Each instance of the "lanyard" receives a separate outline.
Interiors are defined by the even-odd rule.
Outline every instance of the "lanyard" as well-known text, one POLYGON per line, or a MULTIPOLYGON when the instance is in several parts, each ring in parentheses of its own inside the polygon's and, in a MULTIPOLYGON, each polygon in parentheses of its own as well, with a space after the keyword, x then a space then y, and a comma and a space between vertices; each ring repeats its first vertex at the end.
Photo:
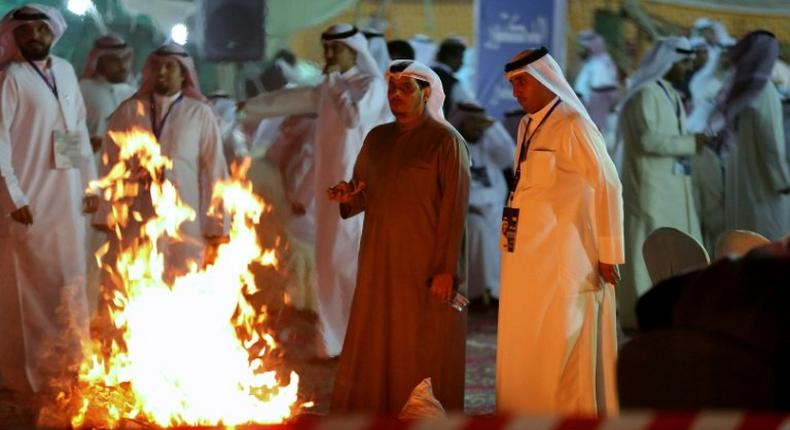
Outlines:
POLYGON ((548 112, 538 124, 534 131, 526 139, 526 134, 529 130, 529 126, 531 122, 531 118, 529 119, 525 128, 525 139, 519 149, 515 173, 514 178, 513 189, 510 191, 508 199, 508 205, 512 200, 514 191, 520 180, 521 172, 521 165, 525 158, 532 140, 546 120, 551 116, 556 107, 560 104, 562 100, 558 99, 548 112))
POLYGON ((38 67, 32 60, 27 60, 28 62, 34 69, 54 95, 56 99, 60 100, 59 99, 58 91, 55 77, 54 70, 49 70, 52 77, 52 81, 51 84, 49 80, 46 76, 38 67))
POLYGON ((155 137, 159 140, 163 129, 166 122, 172 110, 183 98, 183 93, 171 103, 161 121, 158 125, 156 120, 157 116, 156 111, 156 105, 152 94, 150 101, 151 105, 151 123, 152 127, 155 137))
POLYGON ((682 134, 681 120, 680 116, 681 112, 680 111, 680 107, 679 103, 674 100, 673 99, 670 94, 666 87, 665 87, 661 81, 657 81, 657 83, 662 89, 669 100, 674 106, 678 128, 678 133, 682 134))

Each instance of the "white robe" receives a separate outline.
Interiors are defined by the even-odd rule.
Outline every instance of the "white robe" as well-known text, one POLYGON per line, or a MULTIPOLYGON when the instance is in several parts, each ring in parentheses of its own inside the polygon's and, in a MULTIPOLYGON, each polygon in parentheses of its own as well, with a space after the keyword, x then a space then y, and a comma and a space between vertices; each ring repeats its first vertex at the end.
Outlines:
POLYGON ((470 184, 469 213, 467 217, 469 263, 468 298, 481 297, 487 288, 493 297, 499 298, 500 255, 499 238, 502 210, 508 192, 508 188, 502 170, 512 166, 515 148, 513 139, 500 123, 496 122, 486 130, 479 142, 468 145, 472 166, 472 180, 470 184), (486 175, 487 183, 481 175, 486 175))
POLYGON ((700 224, 695 204, 692 177, 683 171, 678 161, 680 157, 693 157, 697 148, 694 135, 687 134, 685 114, 681 106, 679 118, 676 110, 681 104, 679 95, 668 81, 661 81, 667 93, 655 82, 646 85, 627 102, 622 112, 624 150, 623 177, 625 212, 626 254, 629 259, 623 268, 621 284, 617 288, 620 321, 622 326, 629 329, 636 328, 635 306, 637 301, 652 285, 642 254, 642 246, 647 236, 658 227, 672 227, 683 231, 702 243, 700 224))
MULTIPOLYGON (((602 137, 593 124, 585 120, 566 103, 561 103, 538 131, 530 144, 511 206, 521 210, 514 253, 503 250, 497 348, 497 411, 507 413, 524 413, 540 415, 569 414, 612 414, 617 412, 615 385, 616 333, 614 287, 603 283, 598 272, 598 263, 620 264, 624 260, 623 244, 621 187, 614 165, 608 155, 602 137)), ((526 132, 526 116, 519 129, 519 141, 521 146, 526 132)), ((539 121, 533 120, 530 129, 539 121)), ((536 115, 545 115, 545 109, 536 115)))
MULTIPOLYGON (((86 123, 90 137, 102 139, 106 132, 106 120, 122 102, 133 95, 135 91, 135 87, 127 83, 111 83, 102 77, 98 76, 93 79, 81 79, 79 85, 84 100, 86 112, 86 123)), ((88 225, 86 239, 86 258, 88 270, 87 287, 91 312, 95 309, 100 279, 100 267, 94 255, 106 240, 106 234, 90 227, 90 218, 85 218, 88 225)), ((100 150, 93 155, 98 168, 100 150)))
POLYGON ((78 340, 87 338, 88 325, 85 289, 86 266, 85 255, 85 217, 82 212, 83 194, 89 182, 97 177, 85 121, 85 109, 73 67, 65 60, 52 56, 52 67, 59 95, 58 100, 32 66, 25 62, 12 63, 0 75, 0 208, 0 343, 0 369, 5 383, 13 389, 24 391, 28 382, 35 391, 47 385, 47 378, 60 370, 71 359, 78 359, 80 351, 78 340), (53 130, 66 130, 81 133, 80 145, 84 161, 80 169, 55 169, 53 158, 53 130), (29 205, 34 224, 26 226, 11 219, 9 214, 25 205, 29 205))
POLYGON ((279 126, 280 134, 274 140, 267 151, 265 157, 267 161, 277 166, 281 176, 285 195, 288 201, 301 204, 306 210, 305 214, 291 217, 288 223, 288 232, 303 242, 313 245, 315 241, 315 130, 315 117, 305 115, 290 117, 279 126))
POLYGON ((780 194, 779 190, 790 189, 790 155, 787 151, 782 120, 782 106, 775 86, 769 81, 763 90, 751 106, 739 113, 735 120, 735 147, 729 156, 728 163, 725 173, 725 215, 727 229, 742 229, 756 232, 773 241, 778 240, 790 232, 790 194, 780 194))
MULTIPOLYGON (((190 259, 201 265, 205 246, 205 237, 222 236, 227 232, 227 226, 224 221, 206 216, 214 183, 227 177, 227 171, 218 122, 214 113, 207 103, 185 96, 173 108, 163 128, 159 141, 163 154, 173 161, 173 168, 165 172, 165 178, 172 182, 184 203, 196 211, 196 220, 183 223, 180 230, 185 237, 184 243, 170 243, 160 244, 168 268, 182 271, 190 259)), ((108 131, 127 131, 135 127, 151 131, 151 96, 136 96, 125 101, 109 118, 107 124, 108 131)), ((103 152, 107 154, 109 163, 101 166, 102 174, 106 174, 118 160, 118 147, 108 135, 104 139, 103 152)), ((94 218, 94 223, 106 225, 110 207, 103 203, 94 218)), ((144 199, 139 199, 133 206, 142 213, 144 220, 153 214, 150 205, 144 203, 144 199)), ((131 219, 126 234, 131 234, 134 223, 131 219)), ((161 117, 162 109, 157 107, 157 111, 161 117)))
POLYGON ((574 86, 575 91, 583 102, 591 118, 607 140, 614 140, 614 135, 608 136, 610 117, 615 115, 610 112, 619 97, 618 84, 618 71, 608 55, 594 55, 584 63, 577 76, 574 86))
POLYGON ((291 305, 298 309, 319 312, 316 295, 315 252, 314 248, 316 231, 315 216, 315 172, 314 165, 315 117, 311 115, 301 115, 287 118, 279 128, 280 133, 265 152, 266 166, 274 166, 280 177, 284 195, 282 212, 286 214, 289 249, 285 263, 289 273, 286 289, 291 305), (305 213, 300 215, 292 212, 291 203, 297 203, 303 206, 305 213))
POLYGON ((357 260, 363 221, 361 216, 346 220, 341 220, 336 204, 325 198, 326 190, 352 175, 353 166, 367 132, 375 126, 388 121, 391 117, 387 103, 385 82, 380 77, 361 73, 356 66, 341 74, 334 72, 326 76, 322 84, 316 87, 285 89, 260 95, 247 101, 245 109, 252 118, 313 113, 317 113, 315 152, 315 188, 317 292, 320 318, 326 355, 335 356, 340 353, 345 335, 356 282, 357 260))
POLYGON ((84 99, 86 111, 86 123, 91 137, 103 138, 106 131, 106 120, 117 108, 122 102, 133 95, 135 91, 135 87, 127 83, 111 83, 102 78, 98 77, 93 79, 84 79, 80 80, 80 89, 84 99))

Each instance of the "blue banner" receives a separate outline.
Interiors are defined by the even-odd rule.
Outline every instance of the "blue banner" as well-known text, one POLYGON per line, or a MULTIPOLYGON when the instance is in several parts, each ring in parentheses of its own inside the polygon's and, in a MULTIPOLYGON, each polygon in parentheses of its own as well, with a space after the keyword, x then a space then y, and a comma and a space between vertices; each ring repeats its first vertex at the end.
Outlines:
POLYGON ((510 84, 504 77, 504 65, 516 54, 524 49, 545 46, 562 67, 564 63, 565 9, 563 0, 476 0, 476 95, 478 100, 486 109, 488 114, 501 120, 504 113, 519 108, 513 96, 510 84))

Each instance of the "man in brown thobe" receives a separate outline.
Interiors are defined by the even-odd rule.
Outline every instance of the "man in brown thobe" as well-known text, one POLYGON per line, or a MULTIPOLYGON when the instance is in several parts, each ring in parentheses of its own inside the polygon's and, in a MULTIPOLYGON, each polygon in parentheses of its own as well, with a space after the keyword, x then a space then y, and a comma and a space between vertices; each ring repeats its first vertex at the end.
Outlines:
POLYGON ((463 410, 465 347, 465 314, 450 305, 465 274, 465 257, 462 247, 470 181, 468 151, 463 138, 444 120, 441 111, 444 96, 438 76, 423 64, 407 60, 392 62, 387 74, 389 104, 397 121, 376 127, 367 136, 356 162, 352 180, 340 183, 329 191, 330 198, 340 203, 341 216, 346 219, 364 211, 365 217, 359 256, 359 268, 348 330, 338 366, 332 402, 332 413, 360 412, 390 414, 400 411, 414 388, 425 378, 432 378, 434 396, 449 410, 463 410))

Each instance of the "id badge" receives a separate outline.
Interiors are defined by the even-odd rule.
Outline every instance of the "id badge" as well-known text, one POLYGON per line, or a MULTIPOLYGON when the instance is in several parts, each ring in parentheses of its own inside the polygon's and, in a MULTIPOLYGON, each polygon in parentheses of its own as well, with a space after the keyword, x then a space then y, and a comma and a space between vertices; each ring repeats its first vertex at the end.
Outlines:
POLYGON ((53 141, 55 160, 55 168, 60 169, 80 168, 84 160, 81 149, 81 137, 80 133, 61 130, 55 130, 53 133, 53 141))
POLYGON ((503 250, 512 253, 514 252, 516 244, 517 230, 519 218, 519 208, 504 207, 503 212, 501 230, 501 245, 503 250))

